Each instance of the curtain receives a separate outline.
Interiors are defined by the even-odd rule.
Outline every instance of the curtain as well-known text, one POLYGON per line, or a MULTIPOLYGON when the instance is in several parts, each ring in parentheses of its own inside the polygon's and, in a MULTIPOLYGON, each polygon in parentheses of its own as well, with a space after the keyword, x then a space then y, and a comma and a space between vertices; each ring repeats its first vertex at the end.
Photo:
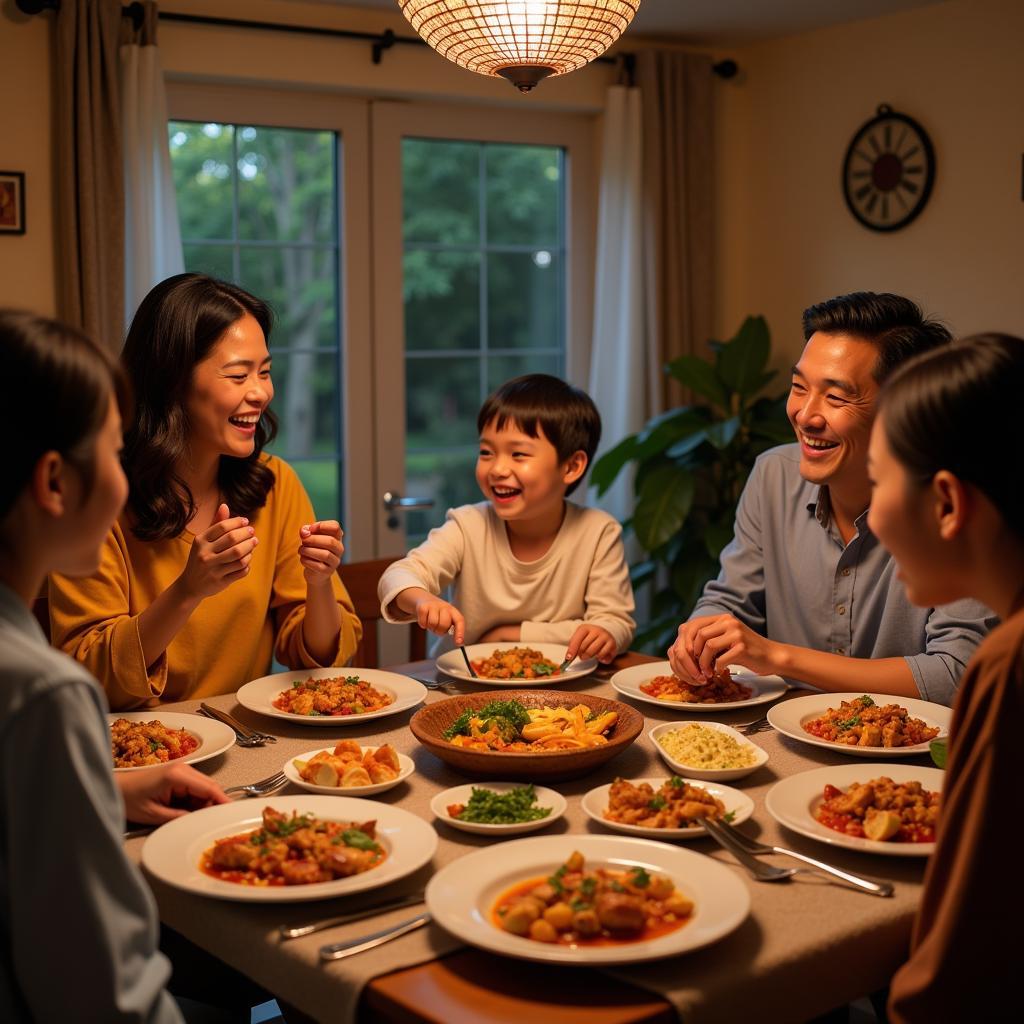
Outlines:
POLYGON ((124 261, 124 195, 118 85, 118 51, 121 16, 121 0, 63 0, 56 21, 56 121, 58 257, 58 297, 61 317, 116 353, 122 338, 124 261))
MULTIPOLYGON (((603 122, 594 313, 589 392, 602 414, 602 452, 615 446, 624 436, 636 432, 650 415, 657 392, 657 353, 649 350, 643 274, 643 188, 641 106, 639 89, 619 85, 609 88, 603 122)), ((599 498, 594 493, 591 500, 622 521, 632 514, 632 477, 624 472, 609 491, 599 498)))
POLYGON ((138 26, 125 17, 120 52, 120 86, 123 144, 125 231, 124 245, 125 263, 123 323, 126 329, 142 299, 155 284, 185 269, 168 145, 166 94, 156 41, 157 5, 146 0, 138 26))
MULTIPOLYGON (((712 250, 713 152, 712 119, 713 60, 708 56, 668 51, 644 50, 637 53, 637 82, 642 98, 644 189, 644 272, 649 343, 661 365, 683 354, 706 355, 712 328, 712 250)), ((655 366, 659 399, 654 411, 679 404, 685 397, 681 389, 655 366)))

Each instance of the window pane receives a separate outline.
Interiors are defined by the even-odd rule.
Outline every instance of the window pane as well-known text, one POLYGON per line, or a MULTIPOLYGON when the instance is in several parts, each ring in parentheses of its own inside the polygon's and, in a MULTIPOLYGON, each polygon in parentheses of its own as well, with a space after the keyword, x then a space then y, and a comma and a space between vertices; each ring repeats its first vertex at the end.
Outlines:
POLYGON ((334 196, 334 147, 331 133, 248 126, 240 126, 237 131, 237 160, 240 239, 333 243, 335 235, 334 196))
POLYGON ((543 147, 519 145, 489 145, 485 147, 487 210, 487 244, 532 244, 551 247, 558 243, 561 233, 561 150, 556 147, 543 147))
POLYGON ((449 349, 478 349, 480 345, 479 253, 414 250, 405 252, 403 264, 403 289, 405 298, 406 346, 408 350, 449 349))
POLYGON ((339 464, 335 461, 314 461, 288 460, 297 473, 311 499, 317 520, 331 519, 342 520, 339 485, 339 464))
POLYGON ((338 358, 335 352, 275 351, 273 357, 272 376, 275 392, 272 408, 279 421, 278 435, 270 450, 288 460, 318 455, 336 455, 338 448, 338 358))
POLYGON ((477 438, 476 417, 480 402, 480 360, 475 357, 407 359, 407 447, 410 451, 419 448, 455 445, 462 446, 475 444, 477 438))
POLYGON ((480 232, 479 211, 480 144, 474 143, 413 139, 404 139, 402 148, 403 212, 403 235, 407 242, 473 245, 478 244, 480 232))
POLYGON ((230 239, 234 237, 233 218, 233 126, 213 123, 169 122, 169 140, 182 238, 187 240, 204 239, 230 239))
POLYGON ((525 354, 510 356, 494 356, 488 361, 487 374, 487 391, 491 392, 508 380, 521 375, 533 373, 544 373, 560 377, 562 373, 562 356, 554 354, 525 354))
POLYGON ((487 257, 488 280, 488 348, 560 347, 563 343, 562 304, 563 287, 562 260, 556 251, 540 250, 532 253, 489 253, 487 257))
POLYGON ((193 244, 183 243, 184 265, 188 271, 203 273, 225 280, 232 280, 234 276, 233 263, 233 247, 228 245, 193 244))
POLYGON ((407 541, 411 547, 424 539, 430 528, 441 523, 448 508, 482 500, 482 496, 475 480, 475 470, 477 447, 473 446, 445 452, 409 452, 406 463, 406 490, 409 495, 435 499, 435 508, 427 510, 413 510, 406 514, 407 541))
POLYGON ((288 246, 272 247, 239 246, 240 277, 239 284, 271 305, 275 320, 270 342, 275 348, 282 346, 313 348, 319 346, 337 348, 336 300, 337 284, 334 249, 311 249, 288 246))

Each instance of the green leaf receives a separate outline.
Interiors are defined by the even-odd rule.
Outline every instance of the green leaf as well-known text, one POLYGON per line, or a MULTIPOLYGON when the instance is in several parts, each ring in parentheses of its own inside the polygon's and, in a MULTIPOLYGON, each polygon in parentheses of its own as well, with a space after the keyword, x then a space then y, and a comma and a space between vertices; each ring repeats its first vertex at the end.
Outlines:
POLYGON ((770 351, 770 335, 766 320, 761 316, 747 318, 741 326, 736 336, 716 354, 717 376, 725 386, 744 397, 751 396, 764 385, 764 374, 770 351))
POLYGON ((701 358, 690 355, 685 355, 674 360, 667 365, 667 372, 675 379, 696 393, 702 395, 721 407, 728 407, 728 394, 713 365, 701 358))
POLYGON ((933 740, 930 744, 930 753, 934 764, 941 769, 945 769, 947 764, 948 748, 948 742, 946 738, 933 740))
POLYGON ((599 495, 604 494, 614 481, 624 465, 633 458, 637 445, 637 439, 636 435, 630 435, 603 455, 595 464, 591 472, 591 484, 597 488, 599 495))
POLYGON ((714 447, 720 451, 728 447, 736 436, 741 424, 738 416, 733 416, 728 419, 711 424, 706 431, 707 438, 714 447))
POLYGON ((701 444, 708 439, 706 429, 701 429, 679 441, 666 450, 665 455, 672 459, 680 459, 694 450, 701 444))
POLYGON ((723 548, 733 539, 734 531, 732 523, 715 522, 708 525, 704 535, 705 545, 710 557, 717 561, 723 548))
POLYGON ((641 544, 648 552, 658 548, 683 526, 692 504, 695 485, 693 476, 688 472, 673 466, 664 466, 648 476, 641 491, 634 515, 634 531, 641 544))
POLYGON ((639 461, 648 459, 664 451, 676 441, 704 428, 707 423, 706 417, 690 408, 674 411, 671 418, 663 418, 652 428, 650 424, 638 437, 634 458, 639 461))
POLYGON ((673 589, 678 597, 682 611, 680 622, 687 617, 701 594, 706 583, 717 575, 719 566, 717 560, 712 558, 704 551, 699 551, 674 565, 671 574, 671 581, 673 589))
POLYGON ((657 560, 649 559, 638 563, 630 567, 630 580, 632 585, 635 589, 643 585, 655 576, 658 566, 657 560))

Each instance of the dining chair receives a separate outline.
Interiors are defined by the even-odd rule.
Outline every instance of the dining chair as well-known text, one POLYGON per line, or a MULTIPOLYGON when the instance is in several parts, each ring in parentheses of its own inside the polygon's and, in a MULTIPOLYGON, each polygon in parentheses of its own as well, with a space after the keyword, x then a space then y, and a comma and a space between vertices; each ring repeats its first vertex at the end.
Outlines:
MULTIPOLYGON (((383 622, 377 591, 379 579, 388 566, 393 562, 394 558, 383 558, 359 562, 345 563, 339 567, 338 573, 348 592, 363 628, 363 635, 350 664, 354 666, 378 669, 380 656, 379 649, 378 624, 383 622)), ((408 661, 417 661, 426 658, 426 633, 418 626, 414 624, 408 627, 390 627, 409 629, 409 644, 408 661)))

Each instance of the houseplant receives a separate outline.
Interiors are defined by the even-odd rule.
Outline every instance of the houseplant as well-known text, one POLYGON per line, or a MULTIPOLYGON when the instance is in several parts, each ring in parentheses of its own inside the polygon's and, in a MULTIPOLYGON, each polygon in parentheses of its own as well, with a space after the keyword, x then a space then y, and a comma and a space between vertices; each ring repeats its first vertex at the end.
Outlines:
POLYGON ((636 636, 636 646, 662 652, 674 639, 677 626, 689 615, 706 581, 717 574, 719 553, 732 536, 737 502, 756 457, 768 448, 794 440, 785 412, 786 392, 771 398, 761 394, 777 374, 767 369, 771 337, 764 317, 748 317, 733 338, 725 342, 710 342, 713 360, 686 355, 666 365, 665 371, 697 397, 696 404, 675 408, 650 420, 639 433, 627 437, 596 462, 591 482, 602 495, 625 469, 633 468, 636 500, 633 517, 624 524, 633 533, 645 555, 631 570, 634 588, 651 587, 649 624, 636 636))

